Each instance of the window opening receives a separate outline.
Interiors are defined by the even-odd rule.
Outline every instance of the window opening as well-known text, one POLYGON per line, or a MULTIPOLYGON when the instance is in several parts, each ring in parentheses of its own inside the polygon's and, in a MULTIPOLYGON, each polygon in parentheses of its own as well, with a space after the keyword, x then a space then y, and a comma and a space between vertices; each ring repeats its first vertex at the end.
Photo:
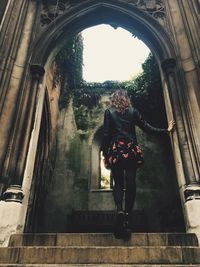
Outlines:
POLYGON ((113 187, 113 181, 112 174, 110 170, 105 168, 104 163, 104 159, 101 151, 100 154, 100 158, 99 156, 100 160, 100 189, 112 189, 113 187))

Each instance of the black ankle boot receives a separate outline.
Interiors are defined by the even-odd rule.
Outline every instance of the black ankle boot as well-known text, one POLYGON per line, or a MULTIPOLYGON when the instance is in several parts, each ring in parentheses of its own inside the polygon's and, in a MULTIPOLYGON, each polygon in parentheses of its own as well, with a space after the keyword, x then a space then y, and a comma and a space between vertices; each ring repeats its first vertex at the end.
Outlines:
POLYGON ((131 227, 131 214, 129 213, 125 213, 124 216, 124 220, 123 224, 124 230, 124 238, 125 240, 129 240, 131 237, 132 230, 131 227))
POLYGON ((118 210, 116 213, 115 219, 114 230, 114 234, 115 238, 120 239, 122 239, 124 234, 124 212, 122 210, 118 210))

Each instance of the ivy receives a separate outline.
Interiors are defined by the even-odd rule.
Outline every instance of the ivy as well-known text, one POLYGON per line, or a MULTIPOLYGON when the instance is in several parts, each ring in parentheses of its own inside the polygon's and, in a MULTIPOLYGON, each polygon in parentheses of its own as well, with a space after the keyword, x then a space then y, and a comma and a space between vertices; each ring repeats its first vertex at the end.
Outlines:
POLYGON ((133 104, 137 108, 138 108, 145 118, 147 120, 151 123, 160 127, 166 127, 166 120, 164 99, 163 95, 159 69, 154 56, 150 53, 148 57, 142 65, 143 71, 136 77, 131 80, 122 82, 109 80, 102 83, 94 82, 87 82, 82 79, 83 61, 83 39, 80 33, 74 36, 64 45, 62 50, 58 54, 55 59, 60 71, 62 84, 61 87, 62 87, 60 101, 60 107, 66 107, 69 97, 73 95, 74 102, 74 106, 78 108, 79 107, 84 106, 90 109, 98 106, 100 98, 104 94, 111 94, 116 90, 121 88, 127 90, 133 104))
POLYGON ((137 77, 131 81, 125 82, 125 86, 130 96, 134 106, 138 108, 147 120, 156 125, 160 127, 166 127, 166 115, 164 99, 161 80, 160 77, 160 72, 154 56, 150 53, 147 59, 142 65, 143 72, 137 77))
POLYGON ((74 36, 68 41, 66 43, 60 51, 55 58, 55 61, 58 67, 61 79, 61 94, 59 104, 60 104, 60 108, 62 108, 66 107, 66 106, 74 88, 77 88, 82 82, 83 60, 83 39, 81 34, 79 34, 74 36))
POLYGON ((83 39, 81 34, 78 34, 70 39, 63 47, 59 53, 57 55, 55 59, 56 62, 59 67, 60 71, 62 75, 66 75, 66 72, 69 80, 69 86, 73 88, 76 88, 82 81, 83 58, 83 39))
POLYGON ((166 116, 164 99, 163 95, 159 69, 154 56, 150 53, 147 59, 142 65, 143 72, 136 77, 131 80, 122 82, 114 81, 106 81, 102 83, 88 82, 82 81, 79 86, 79 89, 73 90, 74 100, 74 105, 77 107, 83 105, 90 109, 98 106, 101 95, 106 94, 112 94, 116 90, 121 88, 127 90, 132 102, 134 107, 138 108, 145 118, 147 120, 151 123, 160 127, 166 127, 166 116))

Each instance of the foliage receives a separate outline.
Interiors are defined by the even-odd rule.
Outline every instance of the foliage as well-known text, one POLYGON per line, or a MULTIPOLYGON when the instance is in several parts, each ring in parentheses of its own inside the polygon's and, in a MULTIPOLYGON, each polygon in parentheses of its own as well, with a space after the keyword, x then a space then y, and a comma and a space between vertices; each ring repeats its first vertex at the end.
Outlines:
POLYGON ((95 128, 96 124, 96 122, 98 119, 100 112, 100 107, 98 106, 91 109, 86 106, 82 104, 81 105, 77 107, 75 105, 74 110, 74 112, 77 129, 80 130, 87 132, 92 129, 95 128))
POLYGON ((56 57, 55 60, 59 67, 62 75, 66 75, 67 73, 68 78, 68 82, 70 87, 74 88, 81 83, 82 79, 83 56, 83 39, 81 34, 80 34, 73 36, 63 47, 56 57))
POLYGON ((103 189, 110 189, 110 175, 102 175, 101 178, 101 184, 100 188, 103 189))
POLYGON ((82 146, 80 139, 78 135, 76 135, 71 141, 69 149, 67 156, 67 157, 69 161, 69 168, 73 169, 77 177, 79 175, 81 171, 80 167, 81 159, 81 152, 80 154, 81 148, 81 144, 82 146))
POLYGON ((65 107, 71 94, 71 91, 75 88, 79 87, 82 81, 83 59, 83 39, 81 34, 80 34, 73 36, 63 47, 56 57, 55 60, 58 66, 61 78, 61 86, 60 107, 65 107))
POLYGON ((82 129, 80 130, 86 131, 91 127, 90 122, 91 122, 90 119, 89 112, 88 108, 84 105, 80 105, 78 108, 74 108, 74 112, 76 120, 76 123, 77 129, 82 129))
POLYGON ((165 107, 160 76, 159 69, 155 59, 153 55, 149 53, 149 56, 143 64, 142 63, 143 72, 136 77, 129 81, 122 82, 114 81, 106 81, 102 83, 88 83, 84 81, 80 84, 79 90, 74 90, 74 104, 77 108, 83 105, 90 109, 96 107, 99 103, 100 98, 102 94, 110 94, 117 89, 126 89, 129 95, 134 106, 140 110, 146 120, 155 125, 159 127, 166 127, 165 107))
POLYGON ((73 94, 74 98, 74 105, 77 107, 81 107, 79 106, 83 105, 91 109, 92 108, 97 106, 99 102, 100 98, 102 92, 93 90, 94 89, 84 89, 82 88, 78 90, 74 90, 73 94))
POLYGON ((56 57, 56 61, 59 67, 61 75, 63 78, 61 95, 60 100, 60 106, 65 107, 70 96, 73 94, 74 106, 80 109, 80 111, 76 110, 75 112, 77 116, 81 115, 78 123, 81 127, 81 129, 85 129, 89 127, 86 122, 87 117, 89 119, 90 110, 98 106, 102 94, 110 94, 117 89, 126 89, 134 106, 140 110, 146 120, 159 127, 166 127, 165 107, 160 76, 159 69, 154 56, 150 53, 147 59, 142 65, 143 71, 136 77, 131 80, 123 82, 113 81, 108 80, 102 83, 92 82, 94 83, 83 81, 82 77, 83 55, 83 40, 81 34, 78 34, 69 41, 66 44, 56 57), (83 117, 85 118, 81 123, 83 117))
POLYGON ((133 105, 137 107, 147 120, 156 125, 162 127, 166 127, 166 116, 164 100, 162 89, 162 87, 159 70, 158 66, 154 57, 151 53, 149 56, 143 64, 142 63, 143 72, 140 74, 134 80, 126 82, 121 84, 121 87, 127 89, 133 103, 133 105))

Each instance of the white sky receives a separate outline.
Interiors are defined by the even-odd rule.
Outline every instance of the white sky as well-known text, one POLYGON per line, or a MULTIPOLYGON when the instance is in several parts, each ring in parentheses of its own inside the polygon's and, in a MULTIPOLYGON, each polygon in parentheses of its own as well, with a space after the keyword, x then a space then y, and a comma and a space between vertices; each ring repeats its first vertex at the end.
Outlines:
POLYGON ((147 57, 150 51, 148 47, 141 41, 134 37, 133 37, 131 33, 121 28, 114 29, 108 25, 99 25, 94 27, 88 28, 81 33, 84 39, 84 43, 83 60, 84 65, 83 70, 83 80, 90 82, 102 82, 106 80, 116 80, 121 81, 128 80, 135 75, 141 71, 141 65, 147 57))

